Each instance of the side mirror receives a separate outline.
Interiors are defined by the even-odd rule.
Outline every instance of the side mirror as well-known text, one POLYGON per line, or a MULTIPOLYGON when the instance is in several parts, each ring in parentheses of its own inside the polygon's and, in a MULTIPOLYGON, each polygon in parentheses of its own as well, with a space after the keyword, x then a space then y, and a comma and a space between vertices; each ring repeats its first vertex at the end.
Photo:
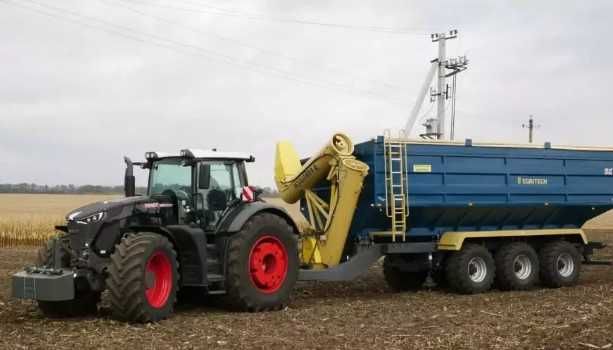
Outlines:
POLYGON ((210 164, 201 164, 199 165, 198 178, 198 188, 204 190, 209 189, 210 185, 210 164))
POLYGON ((135 196, 135 177, 133 174, 133 163, 130 158, 124 156, 124 160, 126 164, 126 167, 124 179, 124 193, 126 197, 130 197, 135 196))

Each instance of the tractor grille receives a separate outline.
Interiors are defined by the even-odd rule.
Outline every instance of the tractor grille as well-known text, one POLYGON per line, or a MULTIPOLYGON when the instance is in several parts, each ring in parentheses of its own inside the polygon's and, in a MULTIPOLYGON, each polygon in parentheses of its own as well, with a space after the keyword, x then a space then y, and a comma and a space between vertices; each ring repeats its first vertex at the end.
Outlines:
POLYGON ((68 222, 68 236, 70 247, 77 255, 80 255, 81 251, 85 248, 85 244, 88 242, 89 238, 87 233, 84 229, 85 225, 81 225, 74 222, 68 222))

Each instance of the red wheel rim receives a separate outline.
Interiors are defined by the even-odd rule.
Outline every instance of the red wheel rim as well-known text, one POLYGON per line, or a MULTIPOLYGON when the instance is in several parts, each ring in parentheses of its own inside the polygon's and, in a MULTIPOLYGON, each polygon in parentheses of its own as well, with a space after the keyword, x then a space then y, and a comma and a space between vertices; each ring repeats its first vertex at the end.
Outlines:
POLYGON ((170 295, 173 285, 173 279, 172 264, 166 254, 161 251, 155 251, 149 258, 146 264, 145 274, 146 286, 145 294, 148 304, 155 308, 162 308, 166 303, 170 295))
POLYGON ((273 293, 280 289, 286 277, 288 269, 288 257, 284 244, 277 238, 270 235, 265 235, 257 240, 252 247, 249 258, 249 268, 251 280, 258 290, 265 293, 273 293))

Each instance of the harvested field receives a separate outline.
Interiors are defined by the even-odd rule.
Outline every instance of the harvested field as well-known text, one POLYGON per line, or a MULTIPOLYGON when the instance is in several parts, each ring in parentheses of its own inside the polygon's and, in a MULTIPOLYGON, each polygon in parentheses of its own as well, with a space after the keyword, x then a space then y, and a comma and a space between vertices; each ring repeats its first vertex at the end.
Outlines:
MULTIPOLYGON (((373 349, 377 348, 400 349, 418 348, 423 349, 588 349, 605 348, 613 343, 613 268, 608 266, 586 266, 579 287, 556 289, 542 289, 526 292, 507 292, 493 291, 482 295, 460 296, 436 289, 410 293, 395 294, 386 289, 379 266, 372 268, 365 277, 350 283, 301 283, 296 289, 290 306, 284 311, 264 313, 238 313, 225 310, 214 300, 202 300, 192 297, 190 303, 182 303, 173 317, 157 324, 131 325, 111 320, 104 304, 99 316, 85 319, 51 320, 43 318, 34 303, 12 300, 8 297, 10 274, 33 260, 35 249, 0 249, 0 348, 58 349, 114 348, 123 349, 262 348, 373 349)), ((606 248, 601 256, 613 259, 613 248, 606 248)))
MULTIPOLYGON (((296 288, 292 302, 285 311, 264 313, 239 313, 225 310, 219 298, 205 299, 193 294, 179 304, 173 317, 157 324, 131 325, 112 320, 104 300, 98 316, 80 319, 50 320, 43 317, 33 302, 9 299, 11 274, 32 262, 36 253, 34 248, 2 248, 0 252, 0 349, 86 349, 91 348, 172 349, 217 348, 235 349, 270 348, 373 349, 377 348, 400 349, 418 348, 423 349, 582 349, 613 348, 613 296, 613 266, 585 266, 580 285, 573 288, 553 289, 539 289, 527 292, 493 292, 471 296, 459 296, 437 288, 413 293, 392 293, 384 283, 380 266, 375 266, 362 278, 348 283, 300 283, 296 288)), ((1 202, 8 197, 0 197, 0 217, 18 217, 38 218, 49 228, 53 223, 44 223, 44 212, 60 217, 77 206, 100 198, 72 196, 46 197, 46 205, 37 201, 38 209, 16 208, 1 202)), ((613 243, 613 213, 608 213, 586 225, 590 238, 613 243)), ((600 259, 613 259, 613 246, 599 252, 600 259)), ((289 211, 298 217, 297 206, 290 206, 289 211)))

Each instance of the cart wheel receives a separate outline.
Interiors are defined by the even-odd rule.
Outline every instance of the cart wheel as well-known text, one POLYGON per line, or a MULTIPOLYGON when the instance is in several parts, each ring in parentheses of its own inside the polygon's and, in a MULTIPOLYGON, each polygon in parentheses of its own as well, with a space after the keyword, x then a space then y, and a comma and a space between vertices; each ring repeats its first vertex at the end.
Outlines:
POLYGON ((496 278, 497 286, 503 290, 526 290, 531 288, 537 283, 539 275, 539 261, 536 251, 529 244, 521 242, 507 244, 502 246, 495 255, 496 267, 496 278))
POLYGON ((485 247, 475 244, 465 244, 461 250, 453 253, 449 257, 446 262, 446 278, 449 286, 458 293, 467 294, 474 294, 484 292, 490 289, 493 283, 495 274, 495 267, 494 260, 490 252, 485 247))
POLYGON ((404 271, 397 265, 403 263, 402 257, 396 257, 389 255, 384 257, 383 270, 384 278, 389 287, 396 292, 415 290, 421 288, 426 280, 428 273, 427 271, 404 271))
POLYGON ((553 288, 557 288, 565 286, 572 286, 577 283, 580 275, 581 263, 581 256, 575 246, 568 242, 560 240, 548 243, 540 250, 541 280, 547 286, 553 288))

